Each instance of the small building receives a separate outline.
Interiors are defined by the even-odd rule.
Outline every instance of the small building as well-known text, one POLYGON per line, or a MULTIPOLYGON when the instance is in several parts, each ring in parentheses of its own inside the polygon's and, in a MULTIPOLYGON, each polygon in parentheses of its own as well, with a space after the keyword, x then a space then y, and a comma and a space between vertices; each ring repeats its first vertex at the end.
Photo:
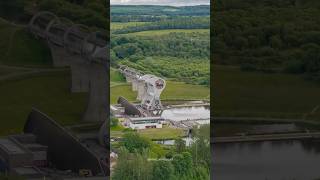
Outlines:
POLYGON ((128 121, 128 126, 133 129, 140 129, 157 128, 162 128, 162 124, 164 120, 164 119, 160 117, 140 117, 136 118, 129 118, 128 121))
POLYGON ((12 174, 21 176, 32 177, 42 177, 42 174, 38 168, 43 167, 47 167, 48 163, 47 162, 47 147, 40 144, 36 143, 36 137, 31 134, 16 134, 18 135, 13 135, 6 137, 0 139, 0 172, 9 172, 12 174))

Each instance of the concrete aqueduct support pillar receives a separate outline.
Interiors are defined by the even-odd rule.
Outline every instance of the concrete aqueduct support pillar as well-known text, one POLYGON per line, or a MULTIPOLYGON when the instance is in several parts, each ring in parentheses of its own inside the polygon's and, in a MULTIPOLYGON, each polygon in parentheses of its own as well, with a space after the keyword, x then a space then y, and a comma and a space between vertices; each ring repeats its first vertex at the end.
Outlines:
POLYGON ((141 79, 139 79, 138 82, 137 90, 138 94, 137 92, 137 98, 135 99, 139 100, 142 100, 143 94, 144 96, 145 88, 145 81, 141 79))
POLYGON ((89 74, 88 63, 80 63, 72 61, 74 62, 70 64, 71 76, 71 92, 88 92, 89 90, 89 74))
POLYGON ((49 43, 49 49, 50 47, 53 62, 53 66, 56 67, 65 67, 70 65, 69 58, 70 55, 66 52, 66 50, 62 47, 57 46, 51 43, 49 43))
POLYGON ((132 82, 132 78, 131 75, 125 73, 124 76, 125 74, 126 81, 127 83, 131 83, 132 82))
POLYGON ((109 96, 108 79, 108 75, 106 67, 101 64, 95 63, 91 63, 89 66, 89 75, 90 79, 89 86, 90 87, 87 107, 84 115, 83 118, 84 121, 106 121, 109 115, 108 108, 109 96))
POLYGON ((50 46, 53 62, 53 66, 56 67, 65 67, 69 66, 70 67, 71 75, 71 86, 70 88, 71 92, 88 92, 89 88, 89 83, 88 64, 85 59, 79 55, 72 55, 68 53, 67 52, 64 48, 57 46, 51 43, 49 43, 49 48, 50 46))
POLYGON ((136 77, 132 78, 132 82, 131 80, 132 84, 132 91, 137 91, 138 89, 138 77, 136 77))

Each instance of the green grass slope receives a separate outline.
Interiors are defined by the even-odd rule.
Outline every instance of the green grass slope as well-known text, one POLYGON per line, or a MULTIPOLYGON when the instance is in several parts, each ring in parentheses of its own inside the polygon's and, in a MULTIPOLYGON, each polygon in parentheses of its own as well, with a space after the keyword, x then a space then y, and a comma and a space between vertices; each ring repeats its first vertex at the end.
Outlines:
POLYGON ((0 64, 12 65, 33 66, 46 66, 50 65, 52 61, 51 58, 50 51, 43 41, 38 40, 33 37, 26 29, 10 24, 4 20, 0 18, 0 64))
POLYGON ((0 83, 0 92, 1 96, 0 105, 1 109, 0 118, 1 122, 0 131, 0 136, 15 133, 20 133, 22 129, 27 117, 30 112, 32 107, 34 107, 49 115, 62 125, 74 124, 80 122, 82 113, 84 111, 87 97, 85 93, 70 93, 69 86, 70 88, 70 81, 69 72, 53 72, 55 73, 40 74, 39 76, 22 78, 18 80, 7 81, 4 83, 0 83))

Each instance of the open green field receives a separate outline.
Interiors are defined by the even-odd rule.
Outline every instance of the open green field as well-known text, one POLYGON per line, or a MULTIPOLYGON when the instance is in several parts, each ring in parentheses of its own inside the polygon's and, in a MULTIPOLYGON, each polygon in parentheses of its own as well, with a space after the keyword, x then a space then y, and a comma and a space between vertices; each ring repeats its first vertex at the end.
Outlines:
POLYGON ((320 121, 320 109, 316 109, 320 104, 320 84, 315 82, 305 80, 302 76, 289 74, 283 74, 279 73, 269 74, 257 72, 244 72, 239 70, 238 68, 222 66, 214 66, 213 89, 212 89, 214 100, 214 116, 247 117, 262 117, 285 118, 303 118, 307 112, 308 115, 306 119, 316 119, 320 121))
POLYGON ((125 34, 123 35, 134 36, 156 36, 167 35, 171 33, 209 33, 210 30, 208 29, 168 29, 164 30, 153 30, 137 32, 125 34))
POLYGON ((35 39, 27 30, 20 27, 17 27, 8 23, 4 20, 0 18, 0 64, 18 65, 27 66, 47 66, 51 64, 52 60, 51 61, 50 51, 44 44, 44 42, 35 39))
MULTIPOLYGON (((205 99, 209 99, 210 97, 210 90, 209 88, 205 86, 188 84, 182 82, 178 82, 168 81, 165 89, 161 96, 162 101, 163 100, 188 100, 205 99)), ((137 93, 137 92, 132 91, 131 86, 130 84, 124 84, 120 85, 111 87, 111 91, 110 98, 111 104, 115 104, 116 103, 119 96, 123 96, 124 97, 130 101, 136 101, 137 93)))
POLYGON ((153 140, 170 139, 176 139, 176 138, 185 136, 184 130, 175 128, 168 127, 164 127, 160 129, 149 129, 139 130, 138 132, 141 136, 146 137, 153 140))
POLYGON ((136 26, 141 25, 147 23, 145 22, 112 22, 111 25, 111 30, 116 30, 126 28, 132 26, 136 26))
MULTIPOLYGON (((164 127, 160 129, 149 129, 139 130, 137 131, 141 136, 146 137, 152 140, 175 139, 179 137, 184 137, 185 135, 185 131, 184 133, 183 129, 179 129, 166 126, 162 126, 164 127)), ((122 137, 125 133, 126 131, 124 127, 120 125, 116 127, 113 127, 109 130, 111 130, 111 137, 122 137)))
POLYGON ((110 68, 110 81, 112 82, 116 82, 120 83, 122 82, 126 82, 124 77, 122 76, 120 72, 113 68, 110 68))
POLYGON ((0 127, 0 136, 15 133, 21 133, 22 129, 27 117, 30 112, 32 107, 34 107, 47 114, 61 124, 66 125, 74 124, 80 121, 83 110, 85 109, 87 97, 85 93, 70 93, 69 87, 70 83, 69 72, 53 72, 55 73, 40 74, 39 76, 22 78, 15 80, 7 81, 4 83, 0 83, 0 92, 1 96, 0 105, 1 108, 0 113, 1 126, 0 127))

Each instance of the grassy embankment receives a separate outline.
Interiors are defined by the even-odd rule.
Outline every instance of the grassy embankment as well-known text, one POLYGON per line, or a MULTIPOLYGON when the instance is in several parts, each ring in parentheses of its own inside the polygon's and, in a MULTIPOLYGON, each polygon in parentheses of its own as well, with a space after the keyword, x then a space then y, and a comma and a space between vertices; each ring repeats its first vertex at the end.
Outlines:
POLYGON ((26 29, 12 25, 0 18, 0 64, 12 65, 21 66, 49 66, 51 63, 51 58, 50 51, 44 44, 44 42, 38 40, 32 37, 31 33, 28 33, 26 29))
POLYGON ((46 113, 60 123, 65 125, 79 123, 82 113, 85 107, 86 95, 83 93, 70 93, 70 75, 69 71, 65 70, 54 72, 48 72, 24 75, 19 75, 22 71, 31 72, 28 68, 21 68, 21 66, 26 67, 48 68, 51 63, 50 52, 46 46, 40 41, 35 39, 27 32, 23 28, 14 26, 0 19, 0 64, 9 65, 10 69, 6 66, 0 67, 0 92, 1 96, 0 105, 0 118, 1 122, 0 131, 0 136, 15 133, 20 133, 22 129, 27 117, 30 112, 32 107, 34 107, 46 113), (14 79, 6 79, 5 76, 10 74, 17 75, 14 79))
POLYGON ((212 91, 214 99, 214 115, 217 116, 242 117, 262 117, 303 119, 304 117, 308 120, 320 120, 320 109, 316 109, 320 104, 320 84, 318 83, 306 80, 301 76, 297 75, 277 73, 273 73, 269 74, 257 72, 245 72, 241 71, 237 68, 221 66, 214 66, 214 76, 213 78, 214 82, 212 91))

